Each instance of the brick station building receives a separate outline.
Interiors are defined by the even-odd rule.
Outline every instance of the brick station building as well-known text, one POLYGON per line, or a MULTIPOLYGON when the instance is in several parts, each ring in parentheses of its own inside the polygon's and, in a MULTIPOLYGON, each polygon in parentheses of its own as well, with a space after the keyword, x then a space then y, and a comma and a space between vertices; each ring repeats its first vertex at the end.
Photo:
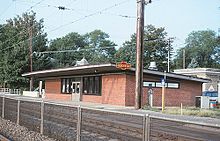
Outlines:
MULTIPOLYGON (((115 64, 102 64, 98 65, 84 65, 65 68, 56 69, 40 71, 32 72, 21 75, 27 77, 34 77, 35 80, 41 80, 45 82, 45 98, 48 99, 64 100, 69 101, 75 101, 92 102, 96 103, 117 105, 128 106, 134 106, 135 102, 135 70, 136 69, 132 68, 125 70, 118 69, 115 64)), ((165 103, 166 106, 179 106, 181 102, 185 106, 195 106, 195 96, 200 96, 202 92, 202 84, 209 82, 207 79, 198 78, 189 76, 172 73, 166 73, 165 103)), ((145 105, 147 101, 147 92, 149 89, 149 85, 151 85, 153 90, 153 106, 161 106, 161 94, 162 90, 161 85, 161 81, 164 77, 164 73, 162 72, 151 70, 144 70, 143 87, 143 96, 142 100, 145 105)))

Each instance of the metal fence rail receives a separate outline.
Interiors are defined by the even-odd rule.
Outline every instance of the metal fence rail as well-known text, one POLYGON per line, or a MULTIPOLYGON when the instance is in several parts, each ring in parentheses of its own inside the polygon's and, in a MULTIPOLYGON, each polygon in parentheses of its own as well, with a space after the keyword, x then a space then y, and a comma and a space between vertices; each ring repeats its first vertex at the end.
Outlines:
POLYGON ((44 114, 43 133, 48 136, 51 137, 58 139, 56 140, 71 141, 76 140, 77 124, 77 109, 76 107, 62 106, 51 104, 45 103, 44 106, 44 114))
POLYGON ((122 140, 131 141, 136 141, 142 140, 143 132, 143 116, 140 116, 128 114, 114 113, 105 111, 101 111, 89 109, 82 109, 82 130, 89 131, 90 133, 103 135, 109 138, 122 140))
POLYGON ((20 101, 19 114, 18 116, 19 120, 18 121, 20 125, 24 126, 33 131, 40 132, 41 115, 41 103, 39 102, 33 102, 19 100, 19 101, 16 102, 19 102, 20 101))
POLYGON ((5 102, 6 104, 4 106, 5 110, 3 111, 5 111, 4 116, 4 118, 11 121, 16 123, 17 119, 17 100, 6 98, 5 97, 5 102))
POLYGON ((20 95, 21 93, 20 89, 14 89, 4 88, 0 88, 0 94, 13 94, 20 95))
POLYGON ((2 118, 10 120, 26 127, 31 130, 38 132, 61 141, 70 141, 77 140, 88 141, 86 140, 104 141, 113 139, 117 139, 123 141, 149 141, 165 140, 174 141, 178 140, 193 141, 210 140, 215 141, 219 141, 220 135, 220 127, 212 125, 208 126, 204 124, 187 121, 177 120, 141 114, 137 114, 122 112, 115 112, 108 110, 88 108, 47 102, 41 101, 34 101, 2 96, 4 97, 0 97, 0 106, 2 118), (210 131, 209 128, 213 128, 210 131))

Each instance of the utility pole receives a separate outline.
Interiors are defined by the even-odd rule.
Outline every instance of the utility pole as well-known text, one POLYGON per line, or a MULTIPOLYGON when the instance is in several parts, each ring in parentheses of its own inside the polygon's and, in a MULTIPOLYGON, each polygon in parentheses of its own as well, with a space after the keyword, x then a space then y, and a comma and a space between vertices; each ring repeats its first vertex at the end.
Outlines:
POLYGON ((165 108, 165 91, 166 85, 165 87, 166 83, 166 71, 164 71, 164 78, 162 80, 162 112, 164 112, 165 108))
POLYGON ((167 60, 168 58, 167 64, 167 68, 168 66, 167 71, 168 72, 170 72, 170 51, 171 43, 171 39, 169 37, 168 42, 168 57, 167 60))
MULTIPOLYGON (((30 65, 29 63, 30 67, 30 72, 34 71, 33 70, 32 55, 32 35, 33 37, 32 32, 32 27, 33 23, 32 22, 34 21, 30 21, 31 23, 30 22, 29 33, 29 61, 30 65)), ((30 91, 34 90, 33 89, 33 76, 31 76, 30 81, 30 91)))
POLYGON ((136 80, 135 91, 135 109, 140 109, 142 104, 141 101, 143 92, 142 87, 143 89, 143 45, 144 27, 144 10, 145 0, 137 0, 137 17, 136 34, 136 69, 135 76, 136 80))
POLYGON ((173 38, 174 40, 174 37, 172 37, 168 39, 168 56, 167 60, 168 58, 167 63, 167 72, 170 72, 170 56, 171 46, 171 42, 173 38))
POLYGON ((185 69, 185 49, 183 47, 183 69, 185 69))

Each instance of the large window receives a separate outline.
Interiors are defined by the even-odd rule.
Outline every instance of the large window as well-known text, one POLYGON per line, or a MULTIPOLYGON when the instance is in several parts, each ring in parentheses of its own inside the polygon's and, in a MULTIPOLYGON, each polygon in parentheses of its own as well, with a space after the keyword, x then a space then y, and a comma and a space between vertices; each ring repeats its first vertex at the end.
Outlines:
MULTIPOLYGON (((161 82, 148 81, 144 81, 143 84, 144 87, 150 87, 161 88, 162 86, 161 82)), ((169 88, 178 89, 180 84, 177 82, 166 82, 165 85, 166 88, 169 88)))
POLYGON ((61 80, 61 93, 67 94, 71 94, 72 92, 72 87, 71 89, 72 81, 74 81, 70 78, 64 78, 62 79, 61 80))
POLYGON ((101 77, 99 76, 91 76, 89 77, 84 77, 83 80, 83 92, 84 94, 93 95, 101 95, 101 77))
POLYGON ((61 93, 66 94, 72 94, 72 82, 80 82, 81 80, 81 78, 79 77, 75 77, 73 78, 62 78, 61 81, 61 93))

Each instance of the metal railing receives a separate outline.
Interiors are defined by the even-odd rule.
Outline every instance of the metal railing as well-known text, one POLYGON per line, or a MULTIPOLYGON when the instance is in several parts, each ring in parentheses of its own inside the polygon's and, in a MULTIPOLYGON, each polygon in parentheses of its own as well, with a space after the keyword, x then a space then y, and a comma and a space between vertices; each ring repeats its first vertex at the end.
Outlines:
POLYGON ((65 140, 70 141, 75 140, 79 141, 94 140, 104 140, 117 139, 127 141, 140 141, 163 140, 196 140, 194 141, 208 140, 217 141, 220 137, 220 127, 217 125, 209 125, 201 123, 189 121, 179 120, 169 118, 154 116, 146 114, 142 114, 113 111, 102 109, 97 109, 63 104, 59 104, 38 100, 36 101, 19 98, 4 96, 0 96, 0 114, 6 119, 26 127, 29 129, 59 140, 65 140))
POLYGON ((19 95, 20 93, 20 89, 14 89, 4 88, 0 88, 0 94, 15 94, 19 95))

